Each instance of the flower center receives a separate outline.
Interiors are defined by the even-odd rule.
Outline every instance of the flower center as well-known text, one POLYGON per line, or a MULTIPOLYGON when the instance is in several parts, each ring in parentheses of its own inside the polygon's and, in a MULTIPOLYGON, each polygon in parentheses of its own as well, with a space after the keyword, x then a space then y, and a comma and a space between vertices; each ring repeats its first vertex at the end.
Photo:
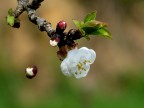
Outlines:
POLYGON ((82 70, 86 71, 86 69, 83 65, 84 61, 83 63, 81 62, 80 61, 77 65, 77 67, 79 71, 82 70))

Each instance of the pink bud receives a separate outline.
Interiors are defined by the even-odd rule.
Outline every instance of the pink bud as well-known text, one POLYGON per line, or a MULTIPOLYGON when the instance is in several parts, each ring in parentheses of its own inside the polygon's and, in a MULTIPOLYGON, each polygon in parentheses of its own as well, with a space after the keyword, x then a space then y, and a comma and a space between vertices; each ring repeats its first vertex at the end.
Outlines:
POLYGON ((67 27, 67 23, 64 21, 59 21, 61 22, 57 23, 56 30, 57 33, 63 33, 63 32, 66 28, 67 27))
POLYGON ((57 25, 58 28, 62 29, 66 29, 67 25, 68 24, 64 21, 60 21, 57 25))

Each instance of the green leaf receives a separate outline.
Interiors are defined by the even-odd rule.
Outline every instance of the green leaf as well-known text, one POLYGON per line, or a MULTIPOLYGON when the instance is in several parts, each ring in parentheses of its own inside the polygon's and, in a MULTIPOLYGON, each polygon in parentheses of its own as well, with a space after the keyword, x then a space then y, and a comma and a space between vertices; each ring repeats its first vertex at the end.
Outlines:
POLYGON ((7 24, 11 26, 13 26, 15 22, 15 17, 13 16, 8 15, 6 18, 7 24))
POLYGON ((80 22, 77 20, 73 20, 74 23, 77 28, 81 28, 81 22, 80 22))
POLYGON ((98 36, 96 35, 103 37, 112 38, 111 34, 110 33, 106 28, 108 26, 107 23, 106 23, 99 21, 96 20, 96 12, 92 12, 87 15, 86 16, 84 19, 84 21, 81 21, 81 22, 77 20, 73 20, 73 21, 76 26, 77 28, 78 26, 78 28, 82 34, 82 36, 86 38, 86 39, 90 39, 89 36, 89 35, 93 35, 98 36))
POLYGON ((87 22, 84 24, 84 27, 107 27, 107 23, 101 22, 96 20, 92 20, 87 22))
POLYGON ((103 27, 99 28, 95 27, 85 27, 81 28, 85 31, 85 35, 98 35, 103 37, 112 38, 111 34, 110 33, 107 29, 103 27))
POLYGON ((12 9, 11 7, 8 11, 8 14, 6 18, 7 24, 11 26, 14 26, 15 20, 14 14, 12 9))
POLYGON ((99 29, 95 27, 84 27, 82 28, 85 32, 85 35, 91 35, 96 31, 99 29))
POLYGON ((84 19, 84 23, 85 23, 89 21, 97 19, 96 18, 96 12, 92 12, 90 13, 87 15, 86 15, 84 19))
POLYGON ((84 24, 84 22, 82 20, 81 22, 77 20, 73 20, 74 23, 78 29, 79 29, 83 36, 85 35, 85 31, 82 30, 82 28, 84 24))
POLYGON ((106 28, 102 27, 103 28, 98 29, 97 33, 99 33, 99 35, 109 38, 112 38, 111 34, 106 28))

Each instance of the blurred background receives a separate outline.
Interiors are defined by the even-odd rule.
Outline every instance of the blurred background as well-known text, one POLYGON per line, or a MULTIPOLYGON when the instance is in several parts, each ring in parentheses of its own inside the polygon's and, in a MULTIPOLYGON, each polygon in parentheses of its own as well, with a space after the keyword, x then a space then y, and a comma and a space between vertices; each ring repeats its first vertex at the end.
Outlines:
POLYGON ((21 22, 21 27, 18 29, 12 28, 7 25, 5 19, 8 9, 11 8, 15 9, 17 5, 17 0, 1 0, 0 3, 0 108, 144 108, 144 0, 45 0, 37 11, 40 17, 42 17, 51 22, 54 29, 57 23, 61 20, 65 20, 68 24, 67 31, 72 28, 75 28, 72 19, 82 20, 86 14, 93 11, 97 11, 97 20, 109 23, 108 27, 112 34, 113 38, 112 40, 99 37, 94 37, 92 36, 90 41, 83 39, 76 41, 79 43, 79 47, 85 46, 94 49, 97 54, 97 58, 95 62, 91 67, 91 69, 87 77, 78 80, 73 77, 67 77, 62 74, 60 68, 60 62, 57 57, 56 52, 59 50, 49 45, 49 39, 46 32, 40 32, 37 26, 33 24, 28 20, 27 13, 25 12, 20 16, 21 22), (25 76, 25 68, 32 64, 38 65, 38 73, 36 77, 32 79, 27 79, 25 76))

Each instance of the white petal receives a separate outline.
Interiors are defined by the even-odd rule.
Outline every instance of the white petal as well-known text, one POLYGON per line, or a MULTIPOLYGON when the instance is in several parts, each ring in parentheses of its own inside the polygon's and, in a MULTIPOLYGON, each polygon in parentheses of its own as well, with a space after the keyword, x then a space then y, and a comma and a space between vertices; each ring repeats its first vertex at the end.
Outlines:
POLYGON ((95 60, 96 58, 96 52, 94 50, 90 49, 91 57, 91 63, 92 65, 95 60))
POLYGON ((62 61, 61 65, 61 69, 62 73, 66 76, 71 76, 71 73, 69 71, 69 62, 68 64, 67 59, 66 59, 62 61))
POLYGON ((78 50, 76 49, 69 51, 67 57, 68 60, 71 66, 72 67, 76 66, 79 61, 80 58, 77 56, 78 52, 78 50))
POLYGON ((96 54, 94 50, 86 48, 87 47, 83 47, 79 49, 79 53, 82 55, 80 56, 86 60, 91 61, 88 63, 92 64, 95 60, 96 58, 96 54))
POLYGON ((77 49, 73 49, 75 50, 70 50, 68 53, 67 58, 73 58, 77 55, 78 51, 77 49))
POLYGON ((86 61, 84 60, 89 61, 91 60, 91 52, 90 54, 89 50, 79 50, 78 54, 77 55, 79 59, 79 61, 86 61))
POLYGON ((83 51, 90 50, 86 47, 82 47, 78 50, 85 50, 83 51))

